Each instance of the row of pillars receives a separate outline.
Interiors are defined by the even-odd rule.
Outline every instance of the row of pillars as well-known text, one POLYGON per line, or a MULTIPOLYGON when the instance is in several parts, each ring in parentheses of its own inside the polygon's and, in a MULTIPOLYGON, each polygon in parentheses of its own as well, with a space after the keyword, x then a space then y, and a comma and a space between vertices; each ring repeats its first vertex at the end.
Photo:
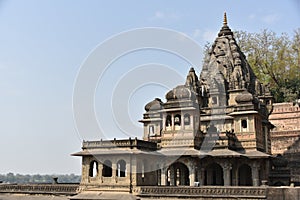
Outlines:
MULTIPOLYGON (((189 177, 189 184, 190 186, 194 186, 196 181, 197 182, 199 182, 199 185, 205 185, 205 176, 209 175, 205 169, 206 168, 200 168, 198 172, 196 178, 196 169, 194 166, 190 166, 189 169, 189 174, 181 174, 181 177, 179 177, 179 184, 181 185, 185 185, 184 181, 186 180, 186 176, 188 175, 189 177), (196 180, 197 177, 197 181, 196 180)), ((238 186, 239 184, 238 170, 236 169, 232 174, 231 172, 232 168, 230 163, 225 163, 221 165, 223 172, 224 187, 225 186, 232 186, 230 185, 238 186), (230 176, 233 175, 233 178, 230 176), (232 184, 231 182, 232 179, 232 184)), ((255 186, 259 186, 259 165, 255 164, 251 164, 252 185, 255 186)), ((160 185, 167 185, 167 168, 162 168, 161 171, 161 178, 160 185)), ((177 185, 175 182, 174 177, 176 177, 175 173, 177 173, 171 165, 170 167, 170 184, 173 185, 177 185)), ((208 182, 212 182, 208 180, 208 179, 213 177, 207 177, 207 183, 208 182)))
MULTIPOLYGON (((169 116, 171 116, 171 120, 170 125, 171 130, 175 130, 175 116, 177 116, 173 113, 169 116)), ((184 128, 184 115, 180 115, 180 130, 183 130, 184 128)), ((192 127, 194 126, 194 119, 193 115, 190 115, 189 118, 190 122, 189 126, 192 127)), ((166 124, 167 116, 164 116, 163 119, 163 130, 166 130, 167 128, 166 124)))
MULTIPOLYGON (((111 177, 121 177, 121 173, 123 173, 120 171, 124 170, 125 172, 125 176, 128 176, 128 172, 129 173, 127 169, 129 169, 130 166, 127 162, 125 165, 125 169, 121 169, 122 167, 115 163, 112 163, 111 167, 107 166, 105 167, 110 168, 112 175, 111 177)), ((93 167, 93 174, 95 174, 94 178, 95 177, 102 177, 103 175, 103 170, 104 166, 101 162, 101 164, 98 164, 97 169, 94 169, 94 166, 90 166, 88 167, 93 167)), ((91 169, 87 168, 88 172, 90 172, 91 169)))

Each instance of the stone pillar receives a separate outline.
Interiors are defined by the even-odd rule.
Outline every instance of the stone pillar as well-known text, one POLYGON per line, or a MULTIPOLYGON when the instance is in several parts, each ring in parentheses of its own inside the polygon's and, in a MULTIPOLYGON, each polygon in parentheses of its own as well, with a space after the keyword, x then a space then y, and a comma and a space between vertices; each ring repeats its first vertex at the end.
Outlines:
POLYGON ((89 179, 89 165, 88 160, 87 158, 83 156, 82 159, 82 177, 81 182, 83 183, 87 183, 89 179))
POLYGON ((138 173, 137 164, 137 157, 132 155, 130 157, 130 171, 129 169, 130 173, 130 187, 138 185, 137 184, 137 179, 138 181, 137 177, 138 173))
POLYGON ((182 131, 184 128, 184 114, 183 116, 181 112, 181 121, 180 126, 182 131))
POLYGON ((171 186, 175 186, 176 184, 176 179, 177 175, 174 174, 176 173, 174 168, 175 167, 171 165, 170 168, 170 184, 171 186))
POLYGON ((116 170, 117 172, 117 167, 116 163, 112 162, 112 179, 114 179, 117 183, 117 177, 116 170))
POLYGON ((159 186, 163 185, 161 183, 161 169, 157 169, 156 171, 157 175, 157 185, 159 186))
POLYGON ((230 172, 231 168, 231 163, 225 162, 227 163, 224 163, 222 164, 223 172, 224 186, 230 186, 231 184, 231 176, 230 172))
POLYGON ((171 127, 172 125, 171 130, 175 130, 174 119, 174 114, 172 112, 171 117, 171 127))
POLYGON ((252 170, 252 174, 253 186, 259 186, 259 164, 255 163, 253 163, 251 167, 252 168, 251 172, 252 170))
POLYGON ((130 169, 129 171, 130 167, 130 162, 126 162, 126 167, 125 176, 128 178, 130 175, 130 169))
POLYGON ((200 169, 198 175, 199 173, 199 178, 198 178, 200 186, 204 186, 205 182, 205 168, 201 167, 202 168, 198 168, 200 169))
POLYGON ((98 172, 97 176, 100 177, 102 177, 103 165, 102 163, 98 163, 98 172))
POLYGON ((269 164, 269 160, 265 160, 264 159, 263 164, 260 168, 262 177, 260 177, 261 181, 264 180, 268 180, 269 175, 269 171, 270 167, 269 164))
POLYGON ((190 166, 189 172, 190 186, 194 186, 195 180, 195 166, 190 166))
POLYGON ((239 182, 238 172, 238 168, 236 167, 235 166, 232 170, 233 173, 232 174, 233 177, 232 178, 233 182, 232 183, 233 186, 238 186, 239 182))
POLYGON ((162 186, 166 186, 166 175, 167 171, 166 168, 162 167, 161 170, 161 184, 162 186))
POLYGON ((162 124, 162 128, 165 132, 166 128, 166 116, 164 115, 162 117, 163 119, 162 124))
POLYGON ((193 131, 195 129, 194 124, 194 115, 190 115, 190 126, 193 131))

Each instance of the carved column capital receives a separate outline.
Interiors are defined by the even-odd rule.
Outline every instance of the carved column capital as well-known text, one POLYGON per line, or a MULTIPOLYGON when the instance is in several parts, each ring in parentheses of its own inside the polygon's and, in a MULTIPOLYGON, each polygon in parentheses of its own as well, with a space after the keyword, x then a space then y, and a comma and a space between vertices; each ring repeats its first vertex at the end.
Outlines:
POLYGON ((224 171, 231 170, 232 168, 232 164, 229 162, 223 162, 225 163, 220 163, 220 164, 222 167, 224 171))
POLYGON ((260 167, 259 163, 255 162, 254 162, 251 164, 252 172, 253 186, 259 186, 259 171, 260 167))
POLYGON ((260 168, 260 163, 256 162, 254 162, 250 164, 251 168, 254 170, 259 170, 260 168))
POLYGON ((226 161, 227 162, 221 163, 221 165, 223 169, 223 173, 224 185, 227 186, 231 185, 231 176, 230 171, 232 167, 232 164, 231 163, 226 161))

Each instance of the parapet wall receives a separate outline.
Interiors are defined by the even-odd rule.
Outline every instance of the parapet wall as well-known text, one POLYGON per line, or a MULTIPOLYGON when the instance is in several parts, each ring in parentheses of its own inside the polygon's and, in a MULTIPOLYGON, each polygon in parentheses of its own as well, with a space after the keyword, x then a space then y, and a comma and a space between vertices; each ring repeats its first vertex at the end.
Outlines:
POLYGON ((257 187, 247 187, 233 186, 229 187, 219 186, 192 187, 160 187, 156 187, 141 187, 135 192, 139 192, 137 196, 141 198, 141 200, 146 199, 158 199, 165 200, 178 199, 213 200, 234 200, 238 199, 249 200, 300 200, 300 187, 269 187, 265 186, 257 187))
POLYGON ((32 194, 37 195, 35 194, 46 195, 73 195, 77 194, 77 191, 79 187, 79 184, 0 184, 0 193, 9 193, 28 194, 32 194))
MULTIPOLYGON (((229 186, 230 187, 220 186, 205 186, 201 187, 179 186, 142 186, 134 188, 133 194, 136 195, 136 199, 144 200, 155 199, 168 200, 175 199, 220 200, 234 200, 238 199, 247 200, 300 200, 300 187, 271 187, 267 186, 255 187, 229 186)), ((72 196, 78 193, 78 184, 0 184, 0 193, 16 194, 45 195, 63 195, 72 196)), ((110 193, 113 200, 118 192, 111 191, 110 193)), ((97 195, 101 194, 101 188, 99 188, 97 195)), ((78 198, 82 200, 87 198, 78 198)), ((92 198, 91 194, 88 198, 92 198)))

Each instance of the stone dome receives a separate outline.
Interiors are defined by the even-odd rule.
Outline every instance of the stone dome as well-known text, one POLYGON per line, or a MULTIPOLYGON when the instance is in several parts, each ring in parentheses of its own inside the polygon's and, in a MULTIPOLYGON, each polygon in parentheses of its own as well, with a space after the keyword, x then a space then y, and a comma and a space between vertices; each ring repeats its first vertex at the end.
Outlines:
POLYGON ((253 101, 253 95, 246 90, 244 91, 240 94, 236 96, 235 101, 238 103, 249 103, 253 101))
POLYGON ((162 103, 161 99, 157 98, 154 99, 154 100, 150 102, 145 105, 145 109, 147 112, 151 110, 152 111, 156 110, 160 110, 162 107, 162 103))
POLYGON ((175 99, 175 98, 174 94, 173 89, 169 91, 166 95, 166 99, 168 100, 175 99))
POLYGON ((166 98, 169 102, 169 100, 184 99, 189 99, 194 97, 194 95, 189 88, 183 85, 181 85, 169 91, 166 95, 166 98))

